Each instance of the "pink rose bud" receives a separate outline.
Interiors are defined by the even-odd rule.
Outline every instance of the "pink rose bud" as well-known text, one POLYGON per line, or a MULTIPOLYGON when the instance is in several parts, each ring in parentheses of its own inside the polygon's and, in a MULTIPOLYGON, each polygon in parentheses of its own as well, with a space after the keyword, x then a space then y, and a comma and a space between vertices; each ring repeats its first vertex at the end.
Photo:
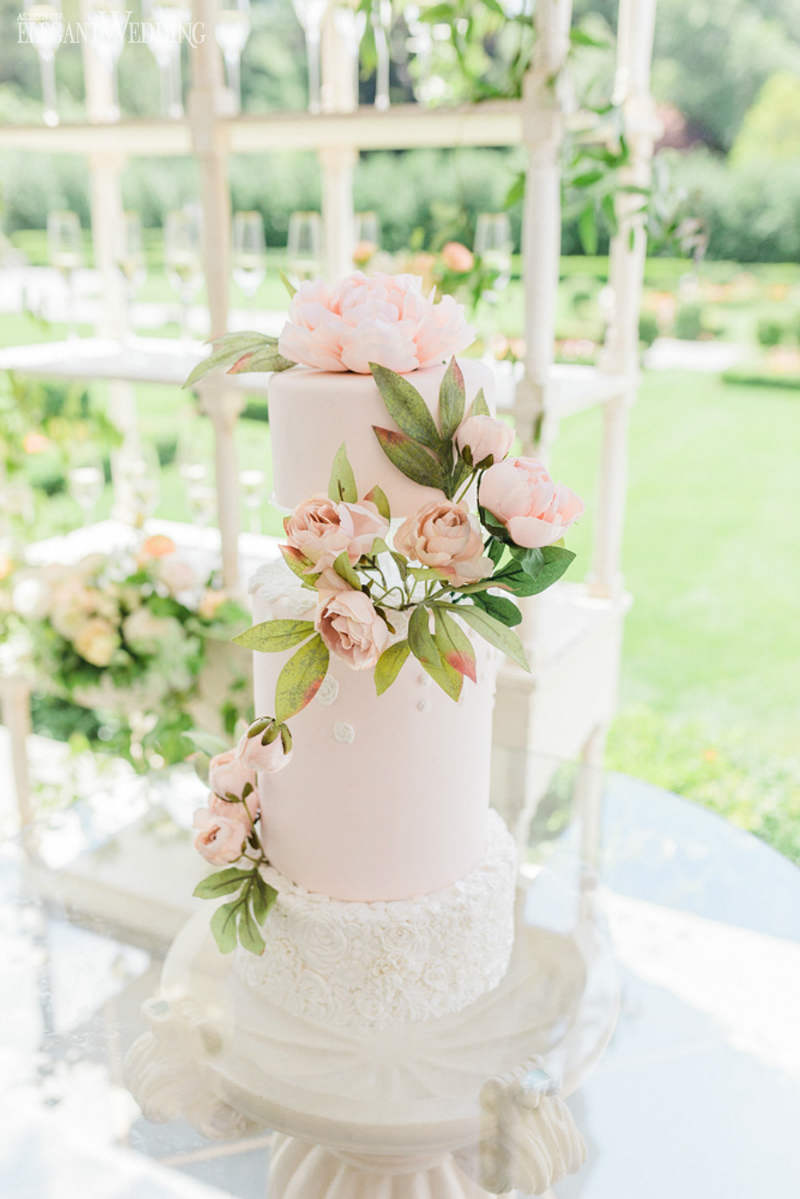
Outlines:
POLYGON ((194 841, 195 849, 209 862, 216 865, 224 865, 234 862, 242 855, 248 831, 242 821, 212 812, 208 809, 202 808, 195 812, 193 824, 198 831, 194 841))
POLYGON ((445 244, 441 252, 442 262, 448 270, 458 273, 466 273, 471 270, 474 264, 474 255, 466 246, 459 242, 452 241, 445 244))
POLYGON ((291 737, 288 727, 284 724, 280 724, 272 718, 260 718, 252 723, 240 740, 236 751, 241 761, 257 771, 268 773, 276 773, 288 765, 293 753, 291 737))
POLYGON ((477 465, 490 457, 493 465, 506 457, 514 438, 514 431, 507 423, 484 414, 470 416, 456 429, 455 440, 458 448, 463 454, 464 448, 469 448, 473 465, 477 465))
POLYGON ((395 535, 395 548, 410 559, 436 569, 455 586, 461 586, 488 577, 493 572, 493 563, 483 552, 483 541, 477 522, 470 515, 466 504, 444 500, 430 502, 405 520, 395 535))
POLYGON ((376 611, 371 600, 366 594, 352 590, 332 595, 323 593, 320 597, 316 620, 316 626, 328 648, 355 670, 365 670, 373 667, 388 643, 390 634, 386 625, 376 611))
POLYGON ((517 545, 528 548, 541 548, 560 540, 570 525, 583 513, 583 501, 566 486, 554 483, 541 463, 531 458, 512 458, 493 465, 484 473, 479 490, 479 500, 482 506, 505 526, 512 541, 517 545))
POLYGON ((256 785, 256 772, 254 766, 243 760, 234 748, 214 756, 209 763, 209 784, 212 791, 223 798, 231 794, 238 798, 242 797, 244 790, 248 783, 254 789, 256 785))

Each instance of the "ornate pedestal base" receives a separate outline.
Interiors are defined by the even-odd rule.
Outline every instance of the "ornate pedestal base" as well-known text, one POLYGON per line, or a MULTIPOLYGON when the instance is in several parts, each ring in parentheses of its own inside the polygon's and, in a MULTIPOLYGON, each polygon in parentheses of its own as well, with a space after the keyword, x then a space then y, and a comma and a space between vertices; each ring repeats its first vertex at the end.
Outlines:
POLYGON ((271 1128, 280 1133, 270 1178, 269 1199, 487 1199, 514 1191, 540 1195, 583 1162, 584 1146, 563 1097, 575 1090, 602 1051, 615 1024, 618 1000, 616 978, 603 935, 591 921, 564 933, 564 895, 541 875, 517 905, 514 955, 506 977, 497 988, 461 1012, 429 1022, 378 1030, 335 1029, 286 1011, 244 985, 213 944, 204 911, 192 918, 174 943, 164 967, 161 995, 144 1006, 152 1028, 132 1046, 126 1065, 128 1085, 149 1119, 172 1119, 181 1114, 209 1136, 239 1135, 251 1129, 271 1128))
POLYGON ((269 1199, 356 1199, 491 1199, 489 1193, 465 1175, 452 1155, 439 1156, 435 1160, 380 1157, 357 1157, 285 1136, 277 1136, 274 1147, 269 1178, 269 1199))

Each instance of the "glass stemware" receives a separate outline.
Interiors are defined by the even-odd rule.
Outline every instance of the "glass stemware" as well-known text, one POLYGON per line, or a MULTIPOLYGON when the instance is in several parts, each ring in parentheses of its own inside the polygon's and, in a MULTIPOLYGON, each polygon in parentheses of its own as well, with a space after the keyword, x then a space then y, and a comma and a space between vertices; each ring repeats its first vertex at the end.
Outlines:
POLYGON ((249 514, 248 523, 249 531, 253 533, 262 533, 262 514, 264 499, 266 479, 264 471, 258 468, 250 468, 240 471, 240 482, 243 500, 249 514))
POLYGON ((199 527, 207 527, 213 519, 216 505, 216 495, 214 486, 209 447, 204 442, 195 422, 187 423, 179 436, 176 457, 178 472, 183 485, 192 523, 199 527))
POLYGON ((355 247, 353 253, 353 262, 356 267, 365 268, 380 248, 380 225, 377 213, 369 211, 355 214, 355 247))
POLYGON ((134 212, 123 212, 118 232, 118 242, 116 254, 116 264, 125 284, 126 298, 126 328, 129 336, 133 331, 133 302, 136 291, 142 286, 146 276, 146 269, 142 243, 142 231, 139 215, 134 212))
POLYGON ((76 291, 75 287, 76 275, 83 262, 83 255, 80 223, 76 213, 69 211, 57 210, 48 214, 47 231, 49 257, 52 264, 61 274, 65 284, 67 294, 68 326, 68 339, 72 340, 77 337, 76 309, 76 291))
POLYGON ((70 469, 68 473, 68 485, 69 493, 81 509, 84 527, 89 524, 103 491, 105 479, 102 470, 97 465, 79 465, 70 469))
POLYGON ((182 32, 191 19, 190 7, 182 0, 144 0, 146 20, 144 25, 145 39, 159 66, 161 105, 161 116, 176 119, 183 117, 182 85, 180 55, 182 32))
POLYGON ((181 319, 181 335, 184 340, 191 340, 190 325, 190 307, 203 282, 201 250, 201 232, 199 215, 193 205, 185 208, 167 213, 164 228, 164 259, 168 280, 180 299, 182 308, 181 319))
POLYGON ((298 280, 313 278, 321 274, 323 230, 321 215, 317 212, 296 212, 290 215, 288 234, 288 263, 290 276, 298 280))
POLYGON ((389 47, 389 34, 391 29, 392 15, 391 0, 374 0, 371 15, 376 56, 376 87, 374 104, 377 109, 384 111, 390 107, 390 69, 391 63, 389 47))
POLYGON ((112 470, 115 498, 115 514, 118 519, 137 530, 141 530, 157 508, 160 492, 160 464, 157 452, 152 445, 143 443, 129 443, 121 447, 112 457, 112 470))
POLYGON ((123 9, 122 0, 88 0, 87 17, 87 26, 93 50, 102 63, 109 77, 111 92, 110 104, 105 114, 108 121, 118 120, 120 115, 118 95, 117 64, 124 45, 126 24, 128 15, 123 9))
POLYGON ((223 0, 217 12, 215 27, 216 40, 221 49, 226 69, 228 87, 234 98, 236 111, 241 111, 241 77, 240 70, 242 53, 249 36, 251 28, 250 13, 250 0, 223 0))
POLYGON ((309 87, 309 112, 319 113, 321 105, 321 75, 320 64, 322 24, 328 4, 328 0, 293 0, 294 11, 304 32, 306 47, 309 87))
POLYGON ((248 299, 253 299, 265 277, 266 271, 266 253, 262 218, 260 212, 239 212, 234 215, 232 235, 232 274, 235 282, 248 299))
POLYGON ((54 63, 55 53, 62 40, 64 26, 62 13, 61 0, 47 0, 43 3, 36 0, 25 0, 25 24, 27 36, 36 50, 39 59, 43 102, 43 120, 46 125, 53 127, 59 123, 56 96, 54 63))
POLYGON ((489 291, 484 294, 490 302, 496 302, 499 297, 499 292, 505 289, 510 283, 513 245, 509 218, 507 213, 480 213, 477 219, 474 246, 475 253, 486 267, 498 273, 489 291))

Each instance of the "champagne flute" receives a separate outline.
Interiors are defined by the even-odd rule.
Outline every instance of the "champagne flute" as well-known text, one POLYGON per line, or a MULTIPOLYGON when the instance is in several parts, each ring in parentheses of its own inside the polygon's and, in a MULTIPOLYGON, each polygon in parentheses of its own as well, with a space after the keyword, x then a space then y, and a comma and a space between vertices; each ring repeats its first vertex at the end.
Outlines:
POLYGON ((122 8, 122 0, 88 0, 87 15, 88 32, 92 47, 108 74, 111 87, 111 99, 106 118, 110 121, 118 120, 120 115, 118 95, 117 66, 124 44, 127 15, 122 8))
POLYGON ((239 212, 234 215, 232 237, 232 252, 233 274, 235 282, 248 299, 253 299, 266 275, 266 253, 262 218, 260 212, 239 212))
POLYGON ((191 10, 183 0, 144 0, 147 18, 144 24, 145 39, 151 50, 159 67, 162 116, 179 120, 183 115, 183 109, 180 52, 183 29, 191 20, 191 10))
POLYGON ((320 62, 321 29, 329 0, 293 0, 294 11, 305 35, 309 85, 309 112, 319 113, 321 105, 320 62))
POLYGON ((59 117, 57 112, 54 63, 55 53, 62 40, 64 25, 61 4, 61 0, 46 0, 42 2, 35 0, 25 0, 25 24, 28 37, 35 48, 39 59, 43 101, 43 122, 51 128, 59 123, 59 117))
POLYGON ((133 300, 136 292, 144 282, 146 275, 146 270, 142 244, 142 232, 140 219, 138 213, 127 211, 123 213, 117 236, 117 244, 116 264, 125 284, 126 298, 126 329, 129 336, 133 331, 133 300))
POLYGON ((249 514, 248 524, 250 533, 262 533, 262 512, 264 500, 266 477, 264 471, 258 468, 249 468, 241 471, 239 476, 244 504, 249 514))
POLYGON ((354 265, 360 268, 366 267, 380 248, 380 223, 376 212, 369 211, 355 214, 355 247, 353 253, 354 265))
POLYGON ((75 286, 76 275, 83 262, 80 222, 76 213, 69 211, 57 210, 48 214, 47 229, 48 247, 51 264, 61 273, 67 292, 68 322, 68 340, 74 340, 77 336, 77 328, 75 316, 76 301, 75 286))
POLYGON ((510 282, 513 245, 509 218, 507 213, 480 213, 477 219, 474 246, 475 253, 486 267, 497 272, 496 278, 486 296, 490 303, 496 302, 499 297, 498 293, 506 288, 510 282))
POLYGON ((241 111, 241 77, 240 70, 242 53, 249 36, 251 27, 250 16, 250 0, 223 0, 216 17, 215 30, 216 39, 221 49, 226 69, 228 87, 235 100, 236 111, 241 111))
POLYGON ((321 273, 323 229, 321 215, 317 212, 295 212, 290 215, 288 234, 288 262, 290 275, 297 280, 313 278, 321 273))
POLYGON ((115 515, 126 524, 140 531, 157 508, 160 491, 159 481, 160 465, 157 453, 153 445, 142 443, 124 444, 112 457, 112 469, 115 497, 115 515))
POLYGON ((83 516, 82 524, 86 527, 91 521, 92 515, 102 494, 105 482, 103 472, 97 465, 86 465, 73 466, 68 473, 68 486, 70 494, 80 508, 83 516))
POLYGON ((186 340, 191 340, 189 323, 191 302, 201 288, 203 280, 201 253, 201 236, 199 216, 193 206, 167 213, 164 228, 164 252, 166 271, 169 282, 180 299, 182 309, 181 316, 181 337, 186 340))
POLYGON ((183 484, 192 522, 196 526, 207 527, 213 519, 216 498, 209 456, 202 444, 197 426, 193 428, 185 426, 178 438, 177 457, 178 472, 183 484))

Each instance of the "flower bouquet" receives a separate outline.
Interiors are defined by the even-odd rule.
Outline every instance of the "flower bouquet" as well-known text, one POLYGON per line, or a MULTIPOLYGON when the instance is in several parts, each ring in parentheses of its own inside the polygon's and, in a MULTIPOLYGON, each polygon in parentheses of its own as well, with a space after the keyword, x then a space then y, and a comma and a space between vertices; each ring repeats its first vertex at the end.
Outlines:
MULTIPOLYGON (((134 555, 95 553, 74 564, 17 569, 11 585, 11 610, 27 643, 27 657, 41 689, 57 698, 110 714, 109 727, 120 724, 112 743, 140 769, 184 760, 189 742, 181 735, 194 724, 187 709, 198 694, 200 677, 207 662, 209 641, 227 641, 248 620, 245 610, 209 579, 200 580, 192 566, 178 555, 173 540, 160 534, 147 538, 134 555), (147 747, 140 743, 146 732, 147 747)), ((231 695, 223 696, 221 725, 231 731, 244 706, 231 695)))

